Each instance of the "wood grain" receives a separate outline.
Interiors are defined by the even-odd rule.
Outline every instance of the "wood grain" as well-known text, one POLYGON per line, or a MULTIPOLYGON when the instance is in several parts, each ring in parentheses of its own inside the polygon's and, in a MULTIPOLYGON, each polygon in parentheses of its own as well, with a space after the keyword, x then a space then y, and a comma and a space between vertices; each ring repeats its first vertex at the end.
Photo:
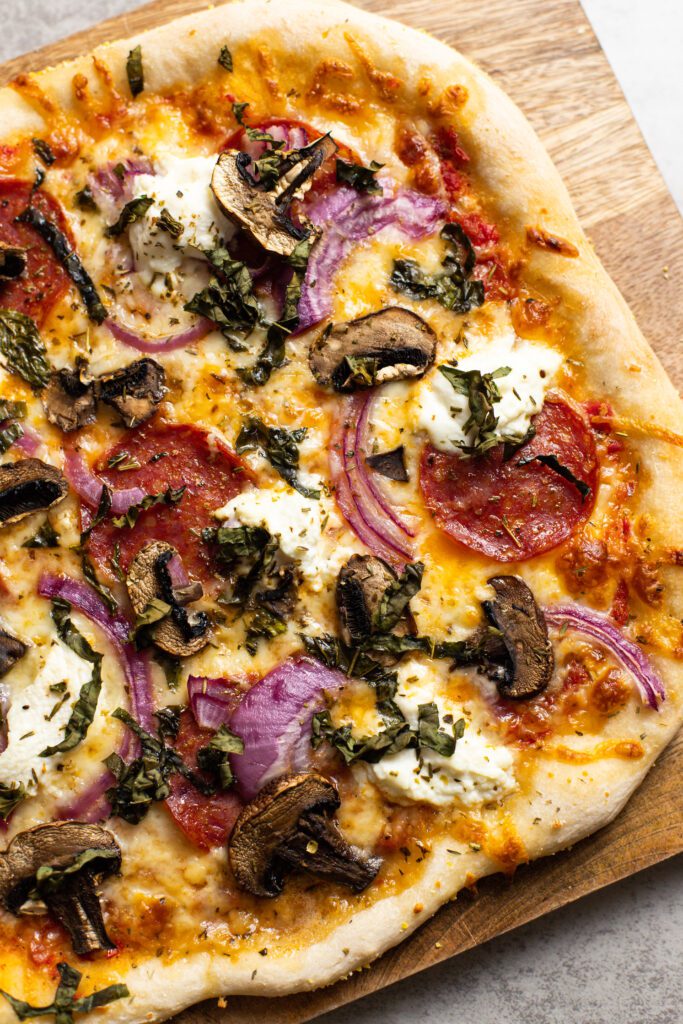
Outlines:
MULTIPOLYGON (((577 0, 397 0, 390 4, 375 0, 358 0, 360 5, 430 31, 478 61, 506 90, 525 112, 548 148, 568 186, 579 215, 605 265, 629 303, 646 334, 676 383, 683 386, 683 223, 645 145, 619 87, 577 0)), ((373 968, 322 991, 274 1000, 247 997, 229 998, 227 1011, 210 1002, 182 1013, 176 1024, 298 1024, 439 962, 683 850, 683 736, 678 735, 623 813, 612 825, 567 852, 520 870, 512 883, 496 878, 482 882, 477 895, 464 894, 437 914, 414 937, 382 958, 373 968)), ((22 71, 39 68, 82 53, 100 42, 120 38, 200 8, 196 0, 159 0, 0 67, 0 85, 22 71)))

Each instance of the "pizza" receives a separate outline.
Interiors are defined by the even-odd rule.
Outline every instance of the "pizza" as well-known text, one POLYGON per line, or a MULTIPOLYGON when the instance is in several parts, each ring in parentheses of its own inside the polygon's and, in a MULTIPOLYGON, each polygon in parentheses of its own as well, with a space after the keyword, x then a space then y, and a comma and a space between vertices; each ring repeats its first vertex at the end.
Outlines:
POLYGON ((681 405, 678 396, 586 240, 553 165, 521 114, 477 67, 430 37, 336 2, 246 0, 200 13, 15 81, 1 91, 0 192, 0 828, 0 1022, 54 1013, 60 1022, 160 1020, 204 998, 292 993, 326 985, 366 966, 478 879, 559 851, 611 821, 681 723, 683 641, 681 405))

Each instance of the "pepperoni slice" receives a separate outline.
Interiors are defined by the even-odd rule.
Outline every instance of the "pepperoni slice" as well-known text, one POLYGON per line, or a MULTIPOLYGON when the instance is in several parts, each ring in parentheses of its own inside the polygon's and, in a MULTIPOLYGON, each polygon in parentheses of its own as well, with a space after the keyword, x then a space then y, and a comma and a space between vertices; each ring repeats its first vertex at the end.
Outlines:
POLYGON ((564 542, 589 515, 593 507, 598 477, 598 462, 593 434, 579 412, 559 397, 550 396, 534 420, 536 435, 507 462, 503 461, 503 445, 498 446, 482 457, 467 459, 426 446, 421 459, 420 484, 427 504, 440 528, 466 547, 502 562, 525 560, 555 547, 564 542), (590 487, 590 493, 583 500, 579 489, 548 466, 537 461, 527 462, 532 456, 552 455, 577 478, 590 487))
MULTIPOLYGON (((194 845, 204 850, 225 845, 243 805, 238 795, 231 790, 217 793, 210 797, 202 795, 192 784, 179 774, 174 774, 169 781, 171 793, 166 801, 165 806, 177 825, 194 845)), ((207 745, 213 734, 211 730, 200 728, 191 713, 187 711, 181 715, 181 724, 174 746, 188 767, 196 770, 196 757, 198 749, 207 745)))
POLYGON ((213 577, 210 550, 198 534, 205 526, 216 525, 212 513, 240 492, 247 476, 242 462, 232 451, 202 429, 190 424, 157 424, 149 422, 138 429, 125 433, 114 447, 102 457, 96 470, 101 479, 114 489, 140 486, 147 494, 158 494, 170 489, 187 488, 178 504, 163 504, 141 512, 134 527, 117 528, 108 520, 93 529, 89 542, 89 553, 95 565, 111 574, 115 547, 119 545, 119 564, 125 572, 139 550, 147 541, 160 540, 169 543, 178 551, 189 574, 208 583, 213 577), (126 452, 126 462, 137 461, 140 467, 121 472, 107 467, 112 458, 126 452))
POLYGON ((29 202, 69 237, 68 227, 62 210, 57 201, 48 194, 38 190, 32 194, 32 184, 21 181, 0 179, 0 241, 27 249, 27 268, 19 278, 5 282, 0 282, 0 307, 13 310, 30 316, 40 325, 44 322, 52 309, 68 290, 70 283, 68 276, 51 249, 34 228, 24 223, 15 223, 15 218, 27 208, 29 202))

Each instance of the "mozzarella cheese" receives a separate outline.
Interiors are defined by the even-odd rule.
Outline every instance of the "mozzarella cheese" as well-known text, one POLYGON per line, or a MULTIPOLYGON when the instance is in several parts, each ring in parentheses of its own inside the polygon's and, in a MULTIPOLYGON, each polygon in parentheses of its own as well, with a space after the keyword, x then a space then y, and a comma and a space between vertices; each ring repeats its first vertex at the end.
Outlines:
POLYGON ((35 793, 39 780, 51 769, 54 759, 39 756, 46 747, 57 744, 63 737, 63 731, 81 687, 90 677, 90 666, 59 641, 54 638, 47 652, 32 648, 25 657, 33 659, 33 665, 27 667, 21 662, 7 677, 11 701, 7 717, 7 745, 0 755, 0 782, 8 785, 24 783, 29 793, 35 793), (63 695, 49 687, 57 687, 66 682, 68 697, 54 712, 63 695))
POLYGON ((234 234, 236 228, 221 213, 210 187, 211 176, 216 162, 216 157, 177 157, 167 154, 159 164, 158 173, 151 175, 140 175, 135 178, 135 197, 146 196, 155 200, 145 215, 129 228, 129 238, 138 271, 164 275, 178 273, 187 258, 198 259, 207 251, 215 248, 234 234), (164 209, 183 226, 183 233, 176 239, 159 225, 159 217, 164 209))
POLYGON ((321 541, 325 508, 320 500, 307 498, 285 485, 242 492, 215 513, 217 517, 230 525, 240 525, 265 528, 277 540, 283 554, 299 562, 301 572, 306 579, 315 579, 319 571, 319 547, 321 541))
MULTIPOLYGON (((545 346, 519 339, 512 329, 508 329, 457 360, 457 368, 466 371, 477 370, 488 374, 502 367, 509 367, 511 372, 495 381, 501 396, 493 408, 498 421, 497 430, 499 434, 522 437, 526 434, 533 416, 539 412, 543 404, 545 394, 562 361, 562 355, 545 346)), ((416 426, 427 433, 432 444, 441 451, 456 452, 473 441, 474 432, 465 433, 464 426, 470 415, 469 403, 466 396, 457 393, 447 379, 437 368, 418 387, 415 402, 416 426)))
POLYGON ((430 668, 409 660, 399 668, 399 686, 395 700, 411 727, 417 727, 419 705, 433 702, 437 704, 442 730, 447 731, 462 717, 466 722, 464 735, 458 739, 452 757, 446 757, 428 749, 407 749, 384 757, 377 763, 368 766, 367 771, 371 779, 387 796, 399 803, 422 802, 439 807, 454 804, 470 807, 501 800, 517 788, 513 767, 513 755, 507 747, 490 742, 473 723, 464 717, 462 710, 435 695, 430 668))

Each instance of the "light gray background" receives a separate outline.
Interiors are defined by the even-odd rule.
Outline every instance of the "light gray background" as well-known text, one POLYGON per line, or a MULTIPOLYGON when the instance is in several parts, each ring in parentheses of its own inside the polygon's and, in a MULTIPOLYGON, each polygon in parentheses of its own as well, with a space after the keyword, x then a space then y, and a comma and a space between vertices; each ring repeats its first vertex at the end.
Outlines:
MULTIPOLYGON (((683 858, 674 858, 490 943, 324 1018, 324 1024, 394 1024, 419 1021, 423 1024, 595 1024, 682 1024, 683 1008, 683 858)), ((583 4, 631 105, 648 144, 681 210, 683 205, 683 0, 583 0, 583 4)), ((136 0, 3 0, 0 61, 39 46, 138 5, 136 0)))

